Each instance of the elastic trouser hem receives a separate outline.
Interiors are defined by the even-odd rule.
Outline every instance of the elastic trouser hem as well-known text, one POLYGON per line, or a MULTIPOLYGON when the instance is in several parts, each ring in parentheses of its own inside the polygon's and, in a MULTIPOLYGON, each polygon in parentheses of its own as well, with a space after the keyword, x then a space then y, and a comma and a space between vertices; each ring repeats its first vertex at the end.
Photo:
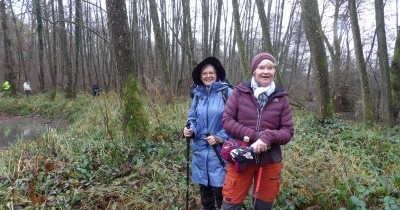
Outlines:
POLYGON ((271 210, 272 208, 272 202, 266 202, 259 199, 255 199, 254 208, 254 210, 271 210))
POLYGON ((224 202, 223 201, 221 208, 221 210, 240 210, 243 204, 232 204, 224 202))

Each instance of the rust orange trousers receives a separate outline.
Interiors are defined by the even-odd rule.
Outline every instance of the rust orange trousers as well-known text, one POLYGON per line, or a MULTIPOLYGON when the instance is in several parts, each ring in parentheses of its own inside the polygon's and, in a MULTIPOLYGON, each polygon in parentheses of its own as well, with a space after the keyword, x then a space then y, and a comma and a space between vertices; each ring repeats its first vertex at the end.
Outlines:
POLYGON ((277 197, 279 189, 281 177, 280 173, 281 171, 281 162, 277 163, 268 163, 262 166, 261 173, 261 179, 258 178, 260 170, 260 166, 255 165, 251 164, 247 165, 246 169, 241 173, 236 172, 234 168, 234 163, 229 163, 227 167, 227 176, 226 176, 223 188, 223 201, 226 203, 235 204, 239 204, 243 203, 250 188, 254 180, 253 197, 261 200, 267 202, 272 202, 277 197), (259 185, 259 189, 256 189, 258 179, 260 181, 259 185))

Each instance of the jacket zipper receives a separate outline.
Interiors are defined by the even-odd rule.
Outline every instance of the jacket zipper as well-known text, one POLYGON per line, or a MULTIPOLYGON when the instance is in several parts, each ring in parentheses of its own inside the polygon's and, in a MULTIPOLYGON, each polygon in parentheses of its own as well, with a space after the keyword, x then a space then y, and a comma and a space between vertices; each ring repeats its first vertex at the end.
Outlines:
MULTIPOLYGON (((256 131, 259 131, 261 120, 262 113, 263 111, 266 107, 269 102, 272 98, 273 97, 269 97, 264 106, 260 109, 260 106, 257 101, 256 101, 258 113, 256 127, 256 131)), ((261 153, 255 155, 255 159, 256 165, 260 165, 261 163, 261 153)), ((258 140, 257 138, 256 142, 258 140)))

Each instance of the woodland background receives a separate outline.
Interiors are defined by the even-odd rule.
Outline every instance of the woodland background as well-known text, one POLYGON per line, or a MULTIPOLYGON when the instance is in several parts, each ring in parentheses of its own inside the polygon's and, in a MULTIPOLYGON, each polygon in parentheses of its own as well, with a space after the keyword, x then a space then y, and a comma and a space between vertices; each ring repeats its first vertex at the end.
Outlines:
POLYGON ((366 120, 379 120, 393 126, 399 112, 399 66, 395 57, 398 23, 398 2, 378 0, 373 2, 362 0, 352 1, 338 0, 300 1, 271 0, 239 1, 195 1, 117 0, 97 1, 71 0, 67 1, 43 0, 24 1, 0 0, 1 20, 1 60, 0 67, 3 78, 11 81, 14 95, 19 90, 25 80, 31 80, 35 92, 52 91, 65 91, 67 97, 74 97, 77 91, 88 91, 92 84, 99 82, 105 91, 120 89, 130 73, 142 91, 161 91, 168 95, 186 95, 191 83, 191 72, 196 63, 208 56, 215 56, 222 60, 231 83, 237 84, 249 77, 249 63, 254 54, 263 51, 271 52, 279 59, 278 79, 299 106, 313 107, 308 102, 318 101, 314 107, 322 120, 336 112, 354 111, 366 120))
POLYGON ((167 95, 185 95, 192 82, 191 72, 196 63, 208 56, 217 56, 226 68, 228 79, 235 85, 249 77, 249 63, 254 54, 263 51, 272 52, 279 61, 278 69, 279 73, 278 79, 299 106, 313 107, 307 102, 318 101, 315 106, 322 119, 334 112, 345 112, 354 111, 360 116, 393 124, 399 112, 399 67, 394 57, 399 44, 395 44, 398 37, 398 0, 354 1, 334 0, 304 1, 271 0, 239 1, 196 1, 116 0, 98 1, 71 0, 67 1, 43 0, 24 1, 0 0, 1 17, 0 68, 3 80, 11 80, 14 94, 21 89, 23 81, 30 80, 35 92, 50 91, 64 91, 68 97, 73 97, 79 91, 88 91, 92 84, 99 82, 105 91, 118 90, 128 74, 132 73, 141 91, 161 91, 167 95), (121 71, 121 63, 127 63, 128 67, 121 71))
MULTIPOLYGON (((229 80, 235 85, 249 78, 249 64, 252 57, 260 51, 271 51, 279 61, 277 81, 288 91, 292 106, 296 132, 291 142, 283 148, 285 168, 282 172, 282 187, 273 207, 278 209, 400 209, 400 155, 399 95, 400 43, 397 0, 306 0, 196 1, 122 0, 88 1, 77 0, 23 1, 0 0, 0 78, 12 82, 11 92, 1 91, 0 113, 16 117, 41 116, 48 119, 65 119, 70 123, 67 130, 59 130, 46 125, 46 131, 32 142, 22 138, 0 152, 0 205, 2 209, 182 209, 188 201, 191 209, 200 209, 198 186, 185 182, 188 157, 184 149, 187 145, 181 134, 190 102, 189 89, 192 83, 191 73, 196 63, 208 56, 217 56, 225 66, 229 80), (22 82, 30 80, 35 93, 29 97, 22 96, 22 82), (91 97, 89 91, 92 84, 97 82, 106 90, 98 97, 91 97), (188 188, 190 193, 189 199, 184 196, 188 188)), ((251 197, 247 196, 245 204, 251 208, 251 197)))

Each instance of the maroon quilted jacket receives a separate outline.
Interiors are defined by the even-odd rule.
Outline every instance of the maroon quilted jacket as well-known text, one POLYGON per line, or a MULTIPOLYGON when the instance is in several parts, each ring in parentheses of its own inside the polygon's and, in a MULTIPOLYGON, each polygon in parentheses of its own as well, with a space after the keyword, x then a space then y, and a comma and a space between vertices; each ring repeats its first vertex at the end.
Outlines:
POLYGON ((230 135, 233 138, 242 140, 244 136, 250 136, 250 144, 258 139, 260 139, 271 147, 269 150, 261 154, 261 157, 255 158, 260 160, 262 165, 268 162, 280 162, 282 159, 282 154, 280 146, 288 143, 294 134, 294 128, 291 111, 287 97, 287 93, 282 88, 277 85, 274 93, 272 93, 263 109, 261 110, 253 94, 253 92, 250 86, 250 82, 246 82, 236 87, 233 93, 229 98, 225 105, 223 117, 223 127, 230 135))

